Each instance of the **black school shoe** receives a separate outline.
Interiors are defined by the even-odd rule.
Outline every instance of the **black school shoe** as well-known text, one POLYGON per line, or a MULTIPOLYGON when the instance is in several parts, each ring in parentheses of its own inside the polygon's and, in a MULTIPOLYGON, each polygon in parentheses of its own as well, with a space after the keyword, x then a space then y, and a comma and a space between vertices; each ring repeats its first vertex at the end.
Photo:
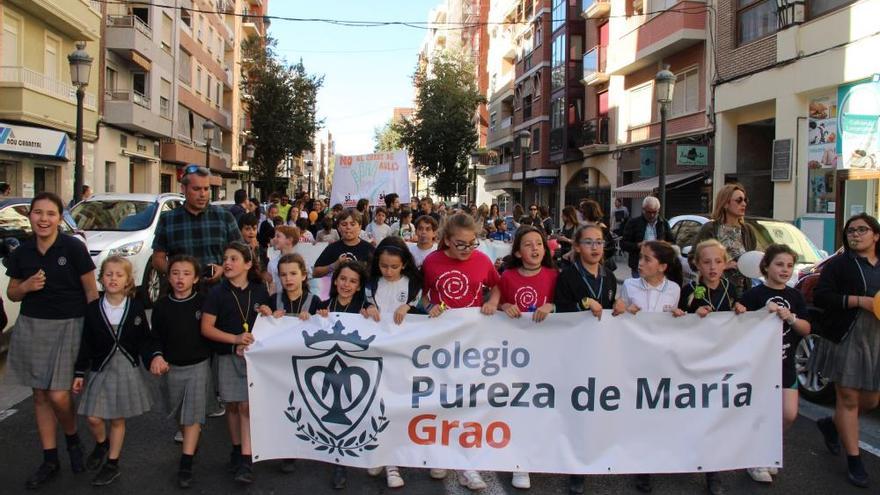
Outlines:
POLYGON ((44 462, 39 467, 37 471, 27 479, 25 485, 27 489, 34 489, 38 488, 55 477, 61 469, 57 462, 44 462))
POLYGON ((251 465, 245 462, 240 463, 233 479, 239 483, 246 484, 250 484, 254 482, 254 475, 253 470, 251 465))
POLYGON ((570 475, 569 480, 569 495, 580 495, 584 494, 585 488, 585 477, 582 475, 570 475))
POLYGON ((118 466, 113 464, 105 463, 94 478, 91 483, 94 486, 106 486, 112 483, 120 476, 120 472, 118 466))
POLYGON ((824 443, 829 452, 836 456, 841 454, 841 447, 839 439, 839 435, 834 424, 832 417, 824 417, 816 421, 817 426, 823 437, 824 443))
POLYGON ((638 491, 644 493, 648 493, 652 492, 652 482, 650 474, 637 474, 635 486, 638 491))
POLYGON ((184 470, 182 469, 178 471, 177 479, 178 487, 182 489, 187 489, 192 486, 193 478, 193 474, 191 470, 184 470))
POLYGON ((707 486, 707 492, 711 495, 723 495, 726 493, 721 480, 719 473, 715 472, 707 472, 705 475, 707 486))
POLYGON ((347 484, 347 471, 345 467, 336 465, 334 468, 333 477, 333 489, 340 490, 345 488, 347 484))
POLYGON ((67 447, 68 454, 72 472, 75 473, 81 473, 85 471, 84 454, 80 442, 67 447))
POLYGON ((860 458, 857 458, 856 462, 851 462, 848 458, 848 468, 847 477, 851 484, 861 488, 867 488, 869 485, 869 477, 860 458))
POLYGON ((97 442, 94 448, 86 460, 85 466, 89 471, 94 471, 100 468, 106 458, 109 448, 97 442))

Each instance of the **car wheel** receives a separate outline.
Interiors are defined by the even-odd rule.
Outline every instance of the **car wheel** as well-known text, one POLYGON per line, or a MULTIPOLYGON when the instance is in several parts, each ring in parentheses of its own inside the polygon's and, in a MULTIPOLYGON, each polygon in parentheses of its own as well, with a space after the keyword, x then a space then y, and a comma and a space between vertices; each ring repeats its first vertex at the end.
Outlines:
POLYGON ((143 299, 147 308, 152 308, 160 297, 162 280, 158 272, 149 265, 145 271, 143 283, 141 289, 143 299))
POLYGON ((821 337, 811 334, 802 339, 795 350, 795 362, 800 394, 806 399, 818 403, 829 403, 833 401, 834 395, 834 385, 828 378, 824 377, 818 369, 817 358, 817 352, 822 344, 821 337))

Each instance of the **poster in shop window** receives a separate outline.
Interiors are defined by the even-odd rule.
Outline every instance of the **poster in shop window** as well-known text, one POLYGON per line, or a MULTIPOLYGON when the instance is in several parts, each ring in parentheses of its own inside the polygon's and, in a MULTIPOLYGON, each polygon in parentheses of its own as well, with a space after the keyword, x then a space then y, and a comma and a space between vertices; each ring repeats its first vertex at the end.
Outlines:
POLYGON ((880 81, 870 81, 842 86, 838 90, 839 105, 840 109, 838 123, 840 138, 837 150, 840 156, 839 167, 846 169, 880 169, 880 110, 880 81))
POLYGON ((838 101, 836 93, 830 93, 812 99, 809 104, 808 131, 808 143, 807 148, 809 176, 809 187, 808 212, 813 213, 828 213, 828 203, 834 201, 833 179, 834 171, 839 165, 837 146, 839 135, 837 123, 838 109, 838 101))

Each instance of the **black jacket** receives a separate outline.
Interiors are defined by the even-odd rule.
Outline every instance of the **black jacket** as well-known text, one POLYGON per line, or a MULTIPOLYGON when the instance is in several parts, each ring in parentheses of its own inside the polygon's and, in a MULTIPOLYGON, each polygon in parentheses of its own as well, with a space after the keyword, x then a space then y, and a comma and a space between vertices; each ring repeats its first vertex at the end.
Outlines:
POLYGON ((850 330, 860 309, 856 308, 847 308, 847 295, 865 296, 867 291, 866 283, 859 269, 857 260, 854 254, 847 252, 834 255, 823 267, 813 294, 814 305, 824 310, 821 320, 821 336, 835 342, 840 342, 850 330))
POLYGON ((79 353, 75 365, 75 377, 83 377, 89 369, 94 372, 101 371, 118 350, 134 366, 139 365, 142 359, 146 366, 156 356, 162 354, 158 340, 152 335, 142 303, 138 299, 128 298, 125 312, 115 335, 106 319, 102 307, 103 295, 96 300, 88 304, 84 318, 84 325, 79 353))
MULTIPOLYGON (((581 299, 592 296, 576 265, 572 264, 567 266, 562 270, 557 279, 554 297, 554 303, 556 307, 556 312, 574 312, 588 310, 581 305, 581 299)), ((616 297, 617 285, 617 280, 613 272, 604 266, 600 266, 600 273, 604 279, 600 297, 594 299, 598 300, 604 309, 612 309, 616 297)), ((576 258, 572 263, 581 263, 576 258)))
MULTIPOLYGON (((639 243, 643 242, 648 221, 641 214, 639 217, 629 219, 626 224, 624 230, 620 243, 621 249, 628 253, 628 263, 631 269, 637 269, 639 256, 639 243)), ((663 240, 673 244, 674 240, 668 221, 658 216, 655 227, 657 240, 663 240)))

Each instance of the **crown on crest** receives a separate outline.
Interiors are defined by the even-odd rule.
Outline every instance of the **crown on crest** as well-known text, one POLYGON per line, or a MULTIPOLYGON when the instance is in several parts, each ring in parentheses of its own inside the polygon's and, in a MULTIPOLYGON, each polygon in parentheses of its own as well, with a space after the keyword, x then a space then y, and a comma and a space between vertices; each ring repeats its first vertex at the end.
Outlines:
POLYGON ((328 332, 324 330, 318 330, 313 336, 308 335, 306 331, 302 331, 305 345, 310 348, 314 348, 313 345, 325 342, 334 341, 345 342, 358 347, 363 350, 367 349, 372 341, 375 339, 375 334, 366 339, 362 338, 357 330, 349 333, 343 333, 345 327, 338 319, 332 328, 333 332, 328 332))

